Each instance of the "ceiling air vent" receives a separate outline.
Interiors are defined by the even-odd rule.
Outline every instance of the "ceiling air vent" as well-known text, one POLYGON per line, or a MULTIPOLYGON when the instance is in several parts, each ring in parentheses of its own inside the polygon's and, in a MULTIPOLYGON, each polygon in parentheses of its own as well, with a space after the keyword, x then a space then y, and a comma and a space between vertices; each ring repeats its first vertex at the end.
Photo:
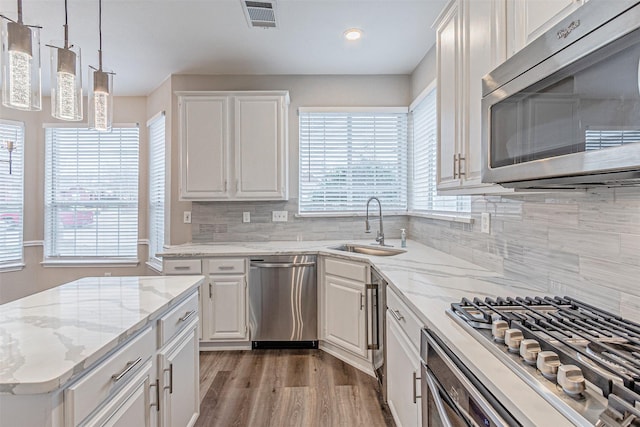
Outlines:
POLYGON ((249 26, 253 28, 277 28, 275 9, 276 11, 276 0, 258 1, 241 0, 243 10, 249 26))

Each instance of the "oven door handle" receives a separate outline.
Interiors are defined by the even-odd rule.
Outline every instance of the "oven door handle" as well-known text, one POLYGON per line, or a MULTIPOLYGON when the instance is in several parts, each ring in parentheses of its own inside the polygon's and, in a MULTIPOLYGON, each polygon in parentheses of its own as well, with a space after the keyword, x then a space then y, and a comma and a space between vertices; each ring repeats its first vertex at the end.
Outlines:
POLYGON ((439 388, 436 384, 433 378, 431 373, 427 370, 424 371, 423 376, 425 380, 433 399, 442 424, 445 427, 453 427, 453 425, 448 417, 445 409, 443 400, 441 396, 439 388))

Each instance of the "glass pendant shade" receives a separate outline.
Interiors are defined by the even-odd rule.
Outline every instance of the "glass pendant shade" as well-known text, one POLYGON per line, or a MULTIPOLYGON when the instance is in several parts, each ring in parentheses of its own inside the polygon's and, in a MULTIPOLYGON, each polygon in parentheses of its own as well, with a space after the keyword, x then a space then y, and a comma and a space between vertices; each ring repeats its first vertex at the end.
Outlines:
POLYGON ((51 106, 52 116, 58 119, 70 121, 79 121, 83 119, 81 61, 80 48, 75 46, 64 48, 55 47, 60 45, 64 46, 64 42, 51 42, 51 106))
POLYGON ((2 100, 3 105, 10 108, 28 111, 40 111, 42 107, 41 102, 40 38, 40 28, 32 27, 2 19, 2 100))
POLYGON ((89 75, 90 89, 88 102, 89 116, 89 127, 98 131, 106 132, 110 132, 112 128, 113 104, 113 74, 102 70, 96 70, 89 68, 89 75))

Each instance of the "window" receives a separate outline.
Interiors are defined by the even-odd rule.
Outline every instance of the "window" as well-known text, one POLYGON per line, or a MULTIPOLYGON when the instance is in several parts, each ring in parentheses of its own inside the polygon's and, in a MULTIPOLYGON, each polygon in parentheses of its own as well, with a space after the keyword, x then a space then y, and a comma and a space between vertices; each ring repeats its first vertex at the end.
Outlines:
POLYGON ((437 181, 437 126, 436 103, 436 89, 432 88, 427 94, 411 112, 411 150, 412 154, 410 187, 409 196, 409 211, 414 212, 427 212, 431 213, 446 212, 470 212, 470 196, 439 196, 436 191, 437 181))
POLYGON ((635 128, 621 129, 623 128, 587 128, 585 131, 585 151, 599 150, 601 149, 619 146, 631 143, 636 143, 640 141, 640 130, 635 128))
POLYGON ((338 213, 363 213, 368 197, 377 196, 386 212, 406 212, 407 204, 407 114, 405 109, 391 109, 376 111, 330 111, 323 109, 300 109, 300 165, 299 214, 338 213))
POLYGON ((165 189, 165 116, 163 112, 149 122, 149 254, 148 261, 157 269, 161 269, 161 259, 154 255, 161 251, 164 245, 165 189))
POLYGON ((22 123, 4 120, 0 120, 0 259, 0 268, 14 268, 23 264, 23 201, 24 189, 23 185, 24 127, 22 123), (10 147, 14 147, 12 151, 8 151, 10 147))
POLYGON ((137 127, 114 127, 111 133, 102 133, 86 128, 58 127, 46 127, 45 180, 45 259, 52 261, 69 259, 104 260, 131 260, 137 258, 138 220, 138 177, 139 131, 137 127))

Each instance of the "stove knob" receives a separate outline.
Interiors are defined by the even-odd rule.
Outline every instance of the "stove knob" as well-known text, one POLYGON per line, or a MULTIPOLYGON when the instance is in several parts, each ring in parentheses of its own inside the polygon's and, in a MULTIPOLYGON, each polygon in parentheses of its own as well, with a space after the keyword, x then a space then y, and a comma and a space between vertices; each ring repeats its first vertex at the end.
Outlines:
POLYGON ((558 383, 562 388, 565 393, 573 396, 578 395, 585 390, 585 379, 580 368, 574 365, 562 365, 558 368, 557 379, 558 383))
POLYGON ((558 369, 561 364, 558 356, 555 352, 549 351, 542 351, 538 353, 537 360, 537 368, 542 374, 546 378, 552 381, 556 380, 558 369))
POLYGON ((501 320, 496 320, 492 322, 492 334, 495 341, 500 343, 504 343, 505 332, 508 328, 508 322, 501 320))
POLYGON ((519 349, 521 357, 524 359, 524 362, 530 365, 535 365, 537 361, 537 357, 541 350, 539 343, 535 340, 531 339, 525 339, 521 341, 519 349))
POLYGON ((504 341, 507 346, 509 351, 514 353, 518 353, 521 341, 523 340, 523 336, 522 332, 518 329, 512 329, 514 328, 505 330, 505 336, 504 341))

